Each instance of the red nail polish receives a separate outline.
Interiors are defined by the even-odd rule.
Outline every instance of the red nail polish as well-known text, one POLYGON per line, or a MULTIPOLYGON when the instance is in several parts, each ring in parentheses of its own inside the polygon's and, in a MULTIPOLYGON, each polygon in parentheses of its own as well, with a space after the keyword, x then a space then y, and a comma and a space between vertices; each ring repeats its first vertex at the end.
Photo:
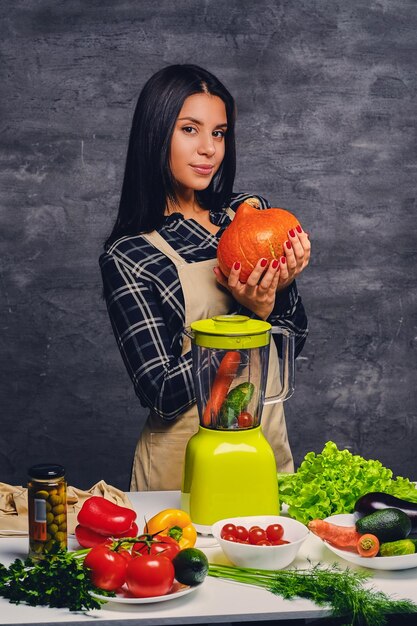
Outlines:
POLYGON ((285 244, 288 249, 291 249, 292 247, 292 245, 290 241, 286 241, 285 244))
POLYGON ((267 259, 262 259, 260 264, 261 264, 262 267, 265 267, 266 266, 268 262, 267 259))
POLYGON ((234 264, 234 268, 235 270, 239 270, 240 268, 240 262, 235 262, 234 264))
POLYGON ((298 233, 302 233, 302 228, 299 224, 298 226, 297 224, 296 229, 298 233))
POLYGON ((280 260, 281 264, 285 265, 284 264, 286 263, 286 259, 283 255, 280 260))
POLYGON ((274 259, 271 264, 273 269, 276 269, 278 267, 279 263, 280 262, 276 259, 274 259))
POLYGON ((295 233, 294 229, 290 229, 292 230, 289 230, 289 234, 291 237, 295 237, 295 233))

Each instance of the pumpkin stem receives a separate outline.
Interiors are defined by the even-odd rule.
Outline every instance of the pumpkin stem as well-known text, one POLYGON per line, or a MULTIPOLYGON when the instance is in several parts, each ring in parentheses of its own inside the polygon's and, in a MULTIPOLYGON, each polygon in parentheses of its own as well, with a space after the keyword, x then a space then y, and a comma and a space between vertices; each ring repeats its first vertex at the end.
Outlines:
POLYGON ((254 208, 259 209, 260 207, 260 202, 258 198, 254 197, 247 198, 244 202, 248 204, 254 208))

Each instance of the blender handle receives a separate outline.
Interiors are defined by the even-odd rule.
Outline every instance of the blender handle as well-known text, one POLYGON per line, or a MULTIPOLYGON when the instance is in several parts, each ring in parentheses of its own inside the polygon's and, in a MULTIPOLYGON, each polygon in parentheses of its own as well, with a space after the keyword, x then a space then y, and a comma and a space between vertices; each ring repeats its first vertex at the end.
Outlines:
POLYGON ((280 334, 282 337, 282 353, 280 377, 281 379, 281 390, 277 395, 265 397, 264 405, 273 404, 278 402, 282 402, 288 399, 293 395, 295 386, 295 334, 281 327, 271 327, 271 334, 280 334))

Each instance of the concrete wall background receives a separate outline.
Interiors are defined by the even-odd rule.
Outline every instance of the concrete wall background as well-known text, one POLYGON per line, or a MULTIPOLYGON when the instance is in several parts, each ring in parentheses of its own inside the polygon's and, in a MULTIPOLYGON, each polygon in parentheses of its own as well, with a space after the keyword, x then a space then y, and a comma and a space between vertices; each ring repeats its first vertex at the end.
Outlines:
POLYGON ((84 488, 101 479, 127 490, 133 451, 145 414, 134 394, 113 337, 101 293, 101 280, 96 260, 116 214, 130 124, 136 98, 145 80, 162 66, 177 62, 193 62, 208 68, 222 79, 236 97, 238 108, 238 174, 235 189, 262 193, 276 205, 293 210, 310 233, 314 248, 311 265, 298 282, 310 319, 310 338, 297 364, 297 393, 286 405, 287 423, 297 465, 309 450, 320 451, 329 438, 369 458, 378 458, 396 473, 416 478, 415 453, 417 440, 416 285, 416 116, 417 7, 414 0, 232 0, 180 1, 40 0, 1 1, 1 130, 0 213, 1 247, 0 349, 1 387, 0 481, 21 484, 31 463, 55 458, 66 466, 70 483, 84 488))

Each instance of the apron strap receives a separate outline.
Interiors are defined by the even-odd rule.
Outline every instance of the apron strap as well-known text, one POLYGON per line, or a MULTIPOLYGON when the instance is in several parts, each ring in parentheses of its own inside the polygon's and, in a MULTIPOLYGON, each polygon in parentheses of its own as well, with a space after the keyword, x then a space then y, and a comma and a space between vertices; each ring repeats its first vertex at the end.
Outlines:
POLYGON ((142 235, 147 241, 161 252, 172 260, 176 267, 185 263, 187 263, 172 246, 155 230, 150 233, 142 234, 142 235))

